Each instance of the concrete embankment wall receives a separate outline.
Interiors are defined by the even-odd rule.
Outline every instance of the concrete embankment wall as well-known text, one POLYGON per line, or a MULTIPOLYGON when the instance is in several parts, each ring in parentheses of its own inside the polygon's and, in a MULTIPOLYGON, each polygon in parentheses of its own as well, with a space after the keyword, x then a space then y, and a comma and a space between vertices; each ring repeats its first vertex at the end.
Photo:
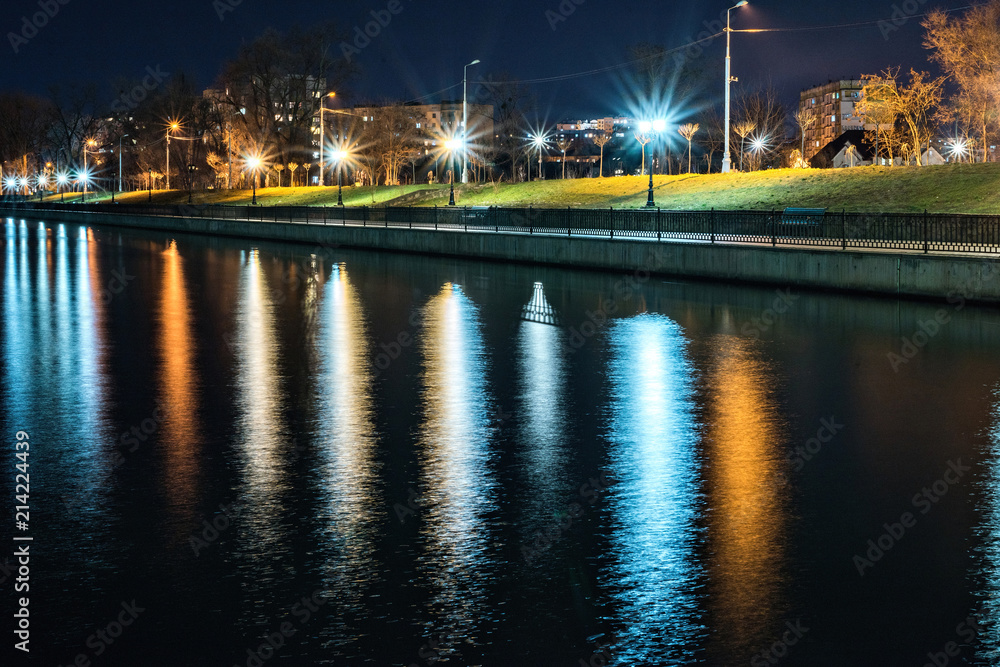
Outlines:
POLYGON ((12 210, 0 212, 3 217, 17 216, 52 221, 228 236, 232 237, 442 255, 625 272, 648 272, 662 275, 765 284, 786 285, 936 299, 945 299, 959 295, 968 300, 1000 304, 1000 261, 983 256, 840 250, 814 250, 803 248, 644 241, 532 235, 517 235, 414 229, 236 221, 185 217, 163 217, 67 212, 29 212, 12 210))

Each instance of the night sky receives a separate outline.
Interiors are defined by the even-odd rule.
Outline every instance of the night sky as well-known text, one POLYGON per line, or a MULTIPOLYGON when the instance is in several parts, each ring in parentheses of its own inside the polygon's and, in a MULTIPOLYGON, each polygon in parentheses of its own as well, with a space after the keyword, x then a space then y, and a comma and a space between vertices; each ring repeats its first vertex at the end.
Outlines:
MULTIPOLYGON (((355 59, 362 69, 349 98, 383 97, 415 99, 461 82, 463 64, 479 57, 484 63, 470 70, 470 79, 503 71, 524 80, 558 76, 612 66, 628 60, 627 46, 642 41, 674 47, 693 41, 706 27, 701 23, 718 19, 732 3, 674 3, 633 0, 612 5, 591 0, 564 1, 576 9, 553 29, 545 10, 559 13, 560 0, 511 0, 497 3, 399 0, 402 9, 355 59)), ((22 17, 39 11, 38 0, 4 0, 1 87, 44 94, 50 84, 75 79, 102 83, 113 100, 109 81, 121 75, 140 79, 147 66, 192 77, 198 89, 210 86, 224 61, 269 25, 279 29, 332 19, 349 31, 372 20, 371 11, 385 10, 388 2, 265 2, 252 0, 165 0, 155 3, 71 0, 15 55, 7 33, 21 31, 22 17), (218 6, 239 2, 219 20, 218 6)), ((796 102, 799 89, 839 78, 852 78, 893 65, 929 69, 918 17, 885 36, 876 24, 837 29, 733 35, 733 73, 741 84, 770 80, 788 105, 796 102)), ((834 3, 803 3, 798 0, 752 0, 751 5, 733 11, 733 28, 790 28, 873 21, 889 18, 903 6, 920 14, 936 6, 954 8, 966 6, 969 1, 944 3, 843 1, 834 3)), ((629 113, 628 88, 619 70, 533 86, 542 120, 552 122, 572 118, 629 113)), ((724 37, 705 45, 703 59, 711 81, 707 91, 721 101, 724 37)), ((461 86, 435 97, 459 98, 461 86)))

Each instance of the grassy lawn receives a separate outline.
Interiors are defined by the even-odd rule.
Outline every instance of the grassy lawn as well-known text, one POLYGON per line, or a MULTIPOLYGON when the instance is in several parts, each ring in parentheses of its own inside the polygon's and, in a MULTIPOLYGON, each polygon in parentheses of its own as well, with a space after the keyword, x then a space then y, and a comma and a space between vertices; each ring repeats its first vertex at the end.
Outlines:
MULTIPOLYGON (((866 211, 965 213, 1000 213, 1000 163, 970 165, 956 164, 931 167, 868 167, 832 170, 771 170, 741 174, 654 176, 655 203, 665 209, 695 210, 704 209, 781 209, 788 206, 827 208, 831 210, 866 211)), ((455 186, 458 205, 478 206, 549 207, 640 207, 646 204, 648 177, 553 180, 514 184, 473 184, 455 186)), ((447 206, 448 185, 377 187, 373 197, 377 205, 447 206)), ((257 201, 264 205, 336 205, 337 187, 258 188, 257 201)), ((247 204, 251 200, 250 190, 195 192, 194 203, 247 204)), ((372 205, 372 190, 365 187, 344 187, 344 203, 348 206, 372 205)), ((187 203, 186 191, 153 192, 153 203, 187 203)), ((145 203, 148 198, 146 191, 116 197, 123 202, 145 203)), ((110 201, 110 195, 88 195, 88 200, 110 201)))

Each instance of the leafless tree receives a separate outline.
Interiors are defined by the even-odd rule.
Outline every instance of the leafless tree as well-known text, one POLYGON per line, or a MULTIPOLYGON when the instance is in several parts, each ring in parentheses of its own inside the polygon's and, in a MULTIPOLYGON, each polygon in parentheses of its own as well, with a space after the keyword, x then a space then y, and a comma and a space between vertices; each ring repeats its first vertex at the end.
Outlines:
POLYGON ((701 126, 697 123, 689 123, 680 126, 679 131, 681 135, 688 143, 689 150, 688 153, 688 173, 692 172, 691 163, 691 149, 692 139, 699 130, 701 126))
POLYGON ((599 176, 603 178, 603 156, 604 148, 612 139, 613 135, 607 132, 603 132, 594 136, 594 144, 598 146, 600 150, 600 169, 599 176))

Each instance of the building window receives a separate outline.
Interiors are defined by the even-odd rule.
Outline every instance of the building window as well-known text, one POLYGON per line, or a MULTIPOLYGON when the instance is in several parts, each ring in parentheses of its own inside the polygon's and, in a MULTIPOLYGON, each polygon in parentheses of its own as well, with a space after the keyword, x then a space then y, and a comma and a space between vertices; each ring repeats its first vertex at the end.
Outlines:
POLYGON ((832 115, 831 118, 831 122, 835 122, 837 119, 836 115, 832 115))

